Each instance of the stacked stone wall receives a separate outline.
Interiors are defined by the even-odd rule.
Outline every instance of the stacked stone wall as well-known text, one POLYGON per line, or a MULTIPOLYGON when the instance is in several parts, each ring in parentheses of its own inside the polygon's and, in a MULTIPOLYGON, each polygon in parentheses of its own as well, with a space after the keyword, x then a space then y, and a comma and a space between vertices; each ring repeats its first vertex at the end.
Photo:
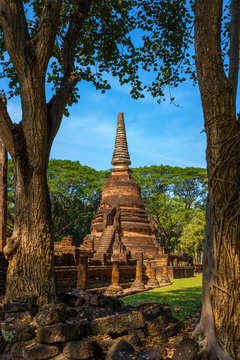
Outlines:
MULTIPOLYGON (((154 340, 160 344, 165 342, 180 332, 184 326, 182 322, 172 316, 170 307, 166 304, 152 303, 144 304, 126 309, 121 300, 92 292, 87 292, 75 289, 72 293, 62 298, 62 304, 48 304, 41 307, 37 306, 37 296, 18 293, 13 301, 0 301, 0 318, 1 322, 0 349, 0 360, 21 359, 32 360, 43 359, 48 360, 79 359, 162 359, 162 354, 168 355, 166 348, 146 346, 154 340)), ((196 353, 187 359, 195 357, 196 353)))

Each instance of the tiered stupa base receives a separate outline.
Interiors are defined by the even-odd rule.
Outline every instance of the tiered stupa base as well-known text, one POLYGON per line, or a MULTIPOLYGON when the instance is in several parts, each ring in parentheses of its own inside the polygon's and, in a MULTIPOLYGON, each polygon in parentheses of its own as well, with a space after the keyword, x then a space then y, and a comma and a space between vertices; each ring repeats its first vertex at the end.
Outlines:
POLYGON ((157 257, 160 250, 160 247, 155 234, 156 230, 149 216, 146 212, 141 197, 141 193, 140 186, 133 180, 131 170, 128 168, 131 163, 127 143, 123 113, 119 113, 114 151, 112 161, 113 169, 111 169, 111 174, 108 178, 102 192, 102 199, 98 210, 92 221, 91 228, 91 234, 87 236, 84 240, 83 248, 89 249, 91 240, 94 254, 94 259, 102 261, 106 260, 127 262, 129 258, 136 259, 139 253, 143 253, 145 259, 153 259, 157 257))

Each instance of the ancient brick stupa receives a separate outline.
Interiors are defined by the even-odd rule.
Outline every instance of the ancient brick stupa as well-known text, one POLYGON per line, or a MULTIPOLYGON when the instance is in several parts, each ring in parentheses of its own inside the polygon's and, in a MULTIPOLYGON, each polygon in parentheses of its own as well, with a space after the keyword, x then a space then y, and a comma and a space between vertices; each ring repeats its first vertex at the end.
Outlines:
POLYGON ((92 221, 91 229, 91 233, 85 237, 83 247, 94 252, 94 258, 100 259, 105 256, 111 260, 118 259, 126 260, 126 257, 135 258, 139 252, 143 252, 145 258, 152 258, 156 257, 159 247, 155 234, 155 229, 148 214, 146 212, 141 197, 141 193, 140 186, 133 180, 129 166, 131 163, 127 143, 123 113, 119 112, 118 118, 115 147, 111 164, 114 165, 103 189, 101 202, 98 210, 92 221))

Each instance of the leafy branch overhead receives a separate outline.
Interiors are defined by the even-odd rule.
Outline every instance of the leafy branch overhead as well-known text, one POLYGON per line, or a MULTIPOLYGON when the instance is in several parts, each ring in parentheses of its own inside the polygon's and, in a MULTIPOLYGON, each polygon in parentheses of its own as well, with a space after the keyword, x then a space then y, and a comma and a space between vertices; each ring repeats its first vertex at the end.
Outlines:
MULTIPOLYGON (((46 78, 53 91, 58 93, 63 85, 67 87, 70 74, 75 74, 73 92, 68 101, 68 105, 71 105, 79 99, 78 90, 75 86, 78 81, 90 81, 103 92, 110 88, 109 74, 119 79, 121 85, 129 83, 131 96, 136 99, 143 96, 148 91, 160 101, 163 97, 164 86, 176 87, 178 83, 185 80, 186 73, 195 79, 194 69, 192 65, 192 58, 186 49, 192 41, 192 27, 193 21, 190 9, 183 0, 170 1, 128 0, 74 1, 24 0, 24 10, 27 21, 25 30, 26 34, 25 45, 29 46, 46 34, 45 28, 50 20, 43 17, 43 8, 47 15, 53 3, 61 5, 61 11, 56 7, 55 11, 60 11, 60 19, 58 24, 56 14, 51 17, 51 21, 57 26, 55 39, 51 59, 48 65, 46 78), (151 74, 146 81, 140 80, 141 71, 151 74)), ((20 93, 17 69, 7 53, 2 28, 0 28, 0 64, 2 68, 0 76, 9 79, 9 85, 8 96, 11 97, 20 93)), ((54 38, 55 29, 51 26, 48 34, 54 38)))

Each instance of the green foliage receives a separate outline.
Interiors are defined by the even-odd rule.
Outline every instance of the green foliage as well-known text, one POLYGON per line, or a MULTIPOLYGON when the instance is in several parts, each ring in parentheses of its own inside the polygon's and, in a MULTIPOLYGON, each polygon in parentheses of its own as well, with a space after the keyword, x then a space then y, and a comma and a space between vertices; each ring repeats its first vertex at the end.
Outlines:
POLYGON ((182 252, 185 252, 192 256, 196 256, 198 253, 198 260, 200 260, 199 256, 203 251, 204 247, 205 229, 206 222, 205 213, 204 211, 197 211, 189 223, 185 226, 179 239, 179 243, 177 249, 178 250, 182 252))
MULTIPOLYGON (((76 44, 75 59, 75 67, 80 81, 84 80, 92 82, 96 88, 104 92, 110 88, 107 73, 117 77, 122 85, 127 83, 131 85, 130 95, 136 99, 143 96, 148 91, 159 100, 163 97, 164 86, 176 87, 180 82, 184 81, 187 73, 195 80, 195 75, 192 63, 192 58, 187 50, 191 42, 193 22, 193 18, 190 6, 186 5, 186 1, 178 0, 173 1, 165 0, 101 0, 99 1, 92 1, 89 13, 81 28, 76 44), (151 73, 150 77, 143 76, 142 72, 151 73)), ((59 28, 56 39, 52 57, 49 65, 46 79, 52 86, 52 90, 58 88, 61 82, 63 74, 63 62, 62 53, 63 41, 71 19, 79 4, 77 0, 63 0, 62 5, 59 28)), ((2 30, 0 28, 0 65, 2 69, 0 76, 9 79, 9 97, 20 94, 17 74, 9 57, 6 52, 2 30)), ((23 0, 28 25, 30 40, 36 35, 41 12, 46 0, 23 0)), ((69 100, 69 105, 77 101, 79 97, 77 87, 69 100)))
POLYGON ((163 191, 166 195, 178 197, 182 199, 184 203, 184 207, 187 209, 194 207, 203 205, 206 198, 207 190, 207 183, 206 170, 201 168, 186 167, 188 168, 173 167, 166 165, 159 166, 141 167, 133 170, 133 177, 141 186, 143 199, 148 199, 149 195, 153 196, 163 191))
POLYGON ((107 176, 107 172, 97 171, 87 166, 82 166, 78 161, 58 160, 50 160, 47 173, 50 196, 52 206, 53 228, 53 234, 55 235, 55 239, 59 239, 63 236, 69 234, 74 235, 77 244, 79 244, 86 234, 89 232, 92 218, 97 210, 101 197, 102 188, 107 176))
MULTIPOLYGON (((58 160, 50 160, 47 173, 50 196, 52 207, 53 229, 53 233, 55 240, 60 240, 62 236, 70 234, 74 235, 77 245, 81 242, 86 234, 89 232, 92 218, 97 210, 101 197, 102 188, 108 174, 108 172, 101 171, 97 171, 87 166, 82 166, 78 161, 58 160)), ((14 197, 13 166, 12 161, 10 159, 8 169, 8 236, 10 236, 13 229, 14 215, 14 197)))
POLYGON ((205 209, 205 204, 207 193, 207 174, 205 169, 197 168, 185 168, 166 166, 152 166, 133 169, 133 178, 140 184, 142 191, 142 196, 147 212, 151 215, 158 233, 159 240, 166 245, 175 249, 179 243, 182 232, 185 227, 197 214, 205 209))
POLYGON ((147 302, 151 302, 166 303, 170 305, 174 316, 181 320, 185 320, 189 316, 193 314, 197 311, 201 304, 202 292, 202 275, 198 275, 190 278, 176 279, 172 279, 173 285, 159 288, 145 292, 122 298, 125 305, 133 305, 135 306, 147 302))

